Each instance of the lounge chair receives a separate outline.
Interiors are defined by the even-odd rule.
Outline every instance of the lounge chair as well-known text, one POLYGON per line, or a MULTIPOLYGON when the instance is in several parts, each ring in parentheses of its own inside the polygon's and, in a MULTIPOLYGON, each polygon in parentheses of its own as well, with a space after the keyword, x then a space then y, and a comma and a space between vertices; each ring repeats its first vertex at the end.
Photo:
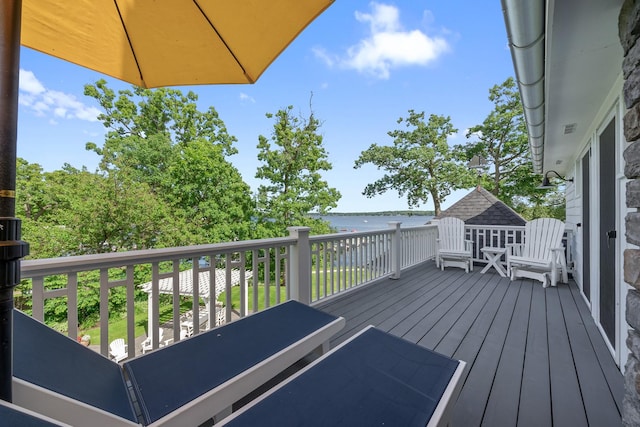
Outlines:
POLYGON ((361 333, 330 352, 290 378, 223 420, 219 425, 230 427, 263 425, 284 427, 314 425, 321 426, 445 426, 449 423, 452 408, 456 401, 462 385, 461 379, 465 364, 369 326, 361 333))
POLYGON ((52 329, 18 310, 14 310, 14 360, 13 403, 55 419, 73 425, 102 426, 126 426, 139 425, 126 385, 121 365, 80 344, 76 341, 52 329))
POLYGON ((310 353, 327 351, 329 338, 344 327, 344 320, 294 301, 289 301, 130 360, 120 365, 14 309, 14 404, 72 425, 108 426, 159 425, 200 425, 224 410, 310 353), (130 378, 125 383, 124 370, 130 378))
POLYGON ((473 271, 473 267, 472 248, 473 242, 465 239, 465 224, 462 220, 452 217, 446 217, 439 220, 437 224, 438 230, 438 236, 436 250, 436 266, 443 270, 447 266, 459 267, 465 269, 465 272, 473 271))
POLYGON ((543 287, 556 286, 558 279, 558 272, 560 272, 564 283, 568 283, 568 273, 562 240, 566 224, 559 220, 551 218, 540 218, 528 222, 525 227, 523 244, 507 244, 506 260, 507 264, 507 271, 512 281, 519 277, 533 278, 542 281, 543 287))
POLYGON ((217 328, 205 332, 124 363, 124 368, 140 406, 144 424, 199 425, 216 415, 228 413, 233 404, 307 355, 315 351, 322 354, 328 350, 328 339, 344 327, 344 319, 333 316, 294 301, 288 301, 217 328))
POLYGON ((128 357, 127 346, 123 338, 119 338, 112 341, 109 345, 109 350, 110 356, 113 361, 118 362, 125 360, 128 357))
POLYGON ((57 421, 53 419, 23 408, 0 399, 0 422, 5 426, 18 426, 41 427, 70 427, 69 425, 57 421))

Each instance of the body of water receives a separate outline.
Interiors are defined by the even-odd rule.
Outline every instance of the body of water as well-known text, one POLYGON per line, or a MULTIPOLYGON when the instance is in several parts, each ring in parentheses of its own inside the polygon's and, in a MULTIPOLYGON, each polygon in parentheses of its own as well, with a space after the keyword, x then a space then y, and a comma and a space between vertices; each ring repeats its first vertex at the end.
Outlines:
POLYGON ((385 229, 389 228, 388 222, 393 221, 402 222, 401 227, 408 227, 424 225, 431 220, 434 216, 414 215, 391 215, 387 216, 383 215, 321 215, 320 217, 330 223, 332 227, 341 232, 367 231, 385 229))

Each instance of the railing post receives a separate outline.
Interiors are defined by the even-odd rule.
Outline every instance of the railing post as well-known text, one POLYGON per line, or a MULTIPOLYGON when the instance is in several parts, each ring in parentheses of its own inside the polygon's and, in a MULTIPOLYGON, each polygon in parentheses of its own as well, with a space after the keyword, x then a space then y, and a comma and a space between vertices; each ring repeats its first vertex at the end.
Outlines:
POLYGON ((291 248, 290 263, 290 292, 291 298, 307 305, 311 303, 311 254, 309 238, 310 227, 288 227, 290 236, 297 239, 296 244, 291 248))
POLYGON ((401 273, 401 259, 402 255, 401 234, 401 222, 393 221, 388 222, 389 227, 395 230, 391 238, 391 269, 392 273, 391 278, 394 279, 400 279, 401 273))

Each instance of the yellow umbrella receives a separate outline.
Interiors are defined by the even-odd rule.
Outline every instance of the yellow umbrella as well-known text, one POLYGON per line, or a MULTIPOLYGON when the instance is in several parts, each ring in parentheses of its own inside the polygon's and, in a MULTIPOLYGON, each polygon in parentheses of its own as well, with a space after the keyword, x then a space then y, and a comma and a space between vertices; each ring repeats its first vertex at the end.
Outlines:
POLYGON ((144 87, 232 83, 254 83, 264 71, 304 28, 329 6, 334 0, 1 0, 0 5, 0 300, 0 399, 12 401, 12 326, 13 290, 20 280, 20 259, 28 254, 28 244, 21 241, 20 220, 15 217, 15 189, 19 51, 20 44, 131 83, 144 87))
POLYGON ((331 4, 331 0, 76 0, 69 1, 50 0, 23 0, 21 44, 137 85, 149 88, 164 86, 229 83, 254 83, 274 60, 306 26, 331 4))

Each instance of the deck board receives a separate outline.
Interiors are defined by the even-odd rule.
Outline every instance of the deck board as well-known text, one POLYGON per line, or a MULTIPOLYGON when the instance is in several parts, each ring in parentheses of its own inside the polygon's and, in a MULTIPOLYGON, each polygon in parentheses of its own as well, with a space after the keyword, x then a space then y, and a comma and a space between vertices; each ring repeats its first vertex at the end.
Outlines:
POLYGON ((570 292, 559 292, 565 316, 567 329, 570 343, 574 357, 574 362, 589 425, 606 425, 607 421, 618 412, 612 395, 603 395, 597 391, 609 387, 602 369, 593 369, 594 366, 598 366, 598 360, 587 332, 582 324, 583 320, 578 311, 575 300, 570 292), (608 402, 603 402, 604 398, 608 402))
POLYGON ((548 337, 546 317, 546 290, 540 286, 532 286, 531 305, 529 311, 529 322, 527 332, 527 342, 522 376, 523 380, 521 390, 517 426, 522 427, 529 427, 548 426, 552 425, 549 368, 548 337))
POLYGON ((483 419, 483 424, 491 426, 502 425, 517 425, 519 402, 526 346, 527 334, 522 332, 528 329, 529 316, 532 294, 532 286, 521 285, 519 291, 503 348, 499 359, 498 366, 483 419))
POLYGON ((476 271, 467 274, 461 269, 447 268, 443 273, 431 262, 406 271, 399 280, 384 279, 328 301, 317 303, 316 307, 347 319, 345 329, 332 340, 332 346, 342 342, 369 324, 423 346, 467 362, 466 378, 454 410, 452 426, 474 426, 619 425, 623 393, 623 379, 575 283, 544 289, 537 281, 525 279, 512 282, 492 272, 483 275, 476 271))

